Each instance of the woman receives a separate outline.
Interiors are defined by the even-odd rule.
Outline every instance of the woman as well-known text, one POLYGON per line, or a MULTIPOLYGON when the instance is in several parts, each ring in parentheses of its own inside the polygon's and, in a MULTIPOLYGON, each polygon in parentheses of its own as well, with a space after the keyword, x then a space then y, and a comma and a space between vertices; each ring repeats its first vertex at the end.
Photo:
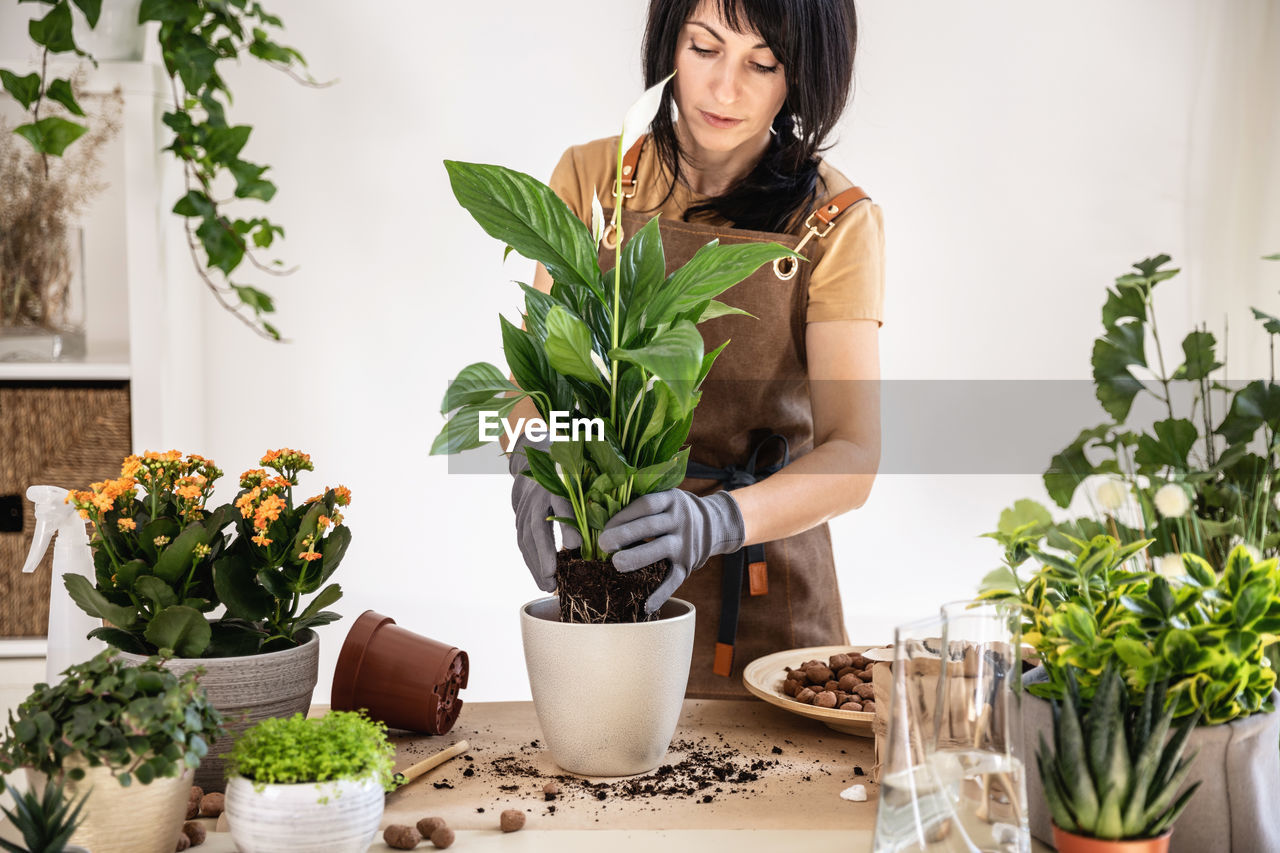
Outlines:
MULTIPOLYGON (((826 521, 865 503, 879 460, 878 329, 883 317, 882 224, 879 208, 816 155, 843 111, 850 89, 857 28, 852 0, 651 0, 644 50, 646 86, 676 72, 650 134, 624 155, 624 233, 659 213, 668 269, 683 263, 704 243, 772 239, 800 248, 808 264, 766 266, 726 293, 724 300, 755 315, 719 317, 700 326, 708 349, 733 339, 709 375, 690 435, 691 465, 684 488, 643 496, 612 518, 599 540, 620 571, 635 570, 667 557, 674 567, 647 605, 652 612, 677 590, 699 610, 688 694, 703 697, 742 695, 741 665, 778 649, 847 642, 826 521)), ((593 191, 610 207, 617 158, 617 137, 570 148, 554 171, 550 184, 582 220, 590 222, 593 191)), ((542 589, 554 589, 554 546, 547 515, 553 498, 527 478, 517 476, 513 496, 522 553, 542 589)), ((539 267, 534 285, 547 292, 551 278, 539 267)))

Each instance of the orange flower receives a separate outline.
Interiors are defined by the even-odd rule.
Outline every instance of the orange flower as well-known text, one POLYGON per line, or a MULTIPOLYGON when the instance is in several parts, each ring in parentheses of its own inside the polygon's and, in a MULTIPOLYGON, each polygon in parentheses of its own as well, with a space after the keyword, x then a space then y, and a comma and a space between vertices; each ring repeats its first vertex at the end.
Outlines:
POLYGON ((318 526, 321 528, 326 528, 332 525, 333 521, 327 516, 322 515, 317 518, 318 526))
POLYGON ((273 540, 266 537, 265 533, 252 537, 252 541, 260 546, 265 547, 271 544, 273 540))
POLYGON ((350 504, 351 500, 351 491, 343 485, 339 485, 333 489, 336 498, 335 502, 337 506, 346 506, 350 504))
POLYGON ((260 530, 265 530, 269 523, 278 519, 281 511, 286 508, 285 501, 277 495, 268 495, 257 509, 254 518, 254 526, 260 530))
POLYGON ((254 505, 261 492, 260 488, 255 487, 252 491, 248 492, 235 501, 235 507, 240 510, 242 517, 247 518, 253 515, 254 511, 254 505))
POLYGON ((121 476, 126 477, 136 477, 142 466, 142 462, 141 458, 135 455, 130 455, 124 461, 121 471, 121 476))
POLYGON ((123 531, 132 531, 136 529, 136 521, 131 518, 119 518, 117 521, 118 530, 123 531))
POLYGON ((189 484, 180 487, 176 490, 176 494, 180 497, 190 501, 197 501, 202 495, 202 489, 197 484, 189 484))
POLYGON ((240 487, 243 489, 250 489, 259 486, 266 478, 266 473, 264 469, 259 468, 248 470, 241 474, 240 481, 240 487))
POLYGON ((308 552, 303 552, 298 555, 299 559, 310 561, 321 559, 323 555, 320 553, 312 551, 306 551, 308 552))

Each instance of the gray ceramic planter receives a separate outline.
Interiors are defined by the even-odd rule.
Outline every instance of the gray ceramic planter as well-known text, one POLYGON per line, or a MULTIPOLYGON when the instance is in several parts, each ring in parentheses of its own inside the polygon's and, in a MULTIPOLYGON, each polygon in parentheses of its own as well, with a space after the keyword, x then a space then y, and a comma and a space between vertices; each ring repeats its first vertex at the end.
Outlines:
MULTIPOLYGON (((224 757, 240 734, 255 723, 270 717, 288 717, 296 713, 307 713, 318 677, 319 640, 314 632, 308 630, 309 637, 302 645, 286 650, 257 655, 218 658, 172 659, 164 665, 178 674, 200 666, 206 670, 200 681, 213 705, 223 716, 227 735, 216 741, 196 772, 194 783, 208 792, 223 792, 226 785, 224 757)), ((144 660, 143 656, 121 653, 121 657, 136 662, 144 660)))
MULTIPOLYGON (((1203 782, 1174 826, 1170 847, 1171 853, 1280 851, 1280 811, 1274 807, 1280 788, 1280 711, 1240 719, 1225 725, 1197 727, 1190 735, 1184 756, 1197 755, 1185 786, 1203 782)), ((1052 714, 1050 702, 1027 694, 1023 703, 1026 778, 1031 835, 1052 846, 1051 819, 1034 757, 1040 733, 1052 744, 1052 714)), ((1024 684, 1047 681, 1043 668, 1038 667, 1024 674, 1024 684)), ((1280 694, 1273 692, 1272 699, 1280 704, 1280 694)))
POLYGON ((693 648, 695 607, 686 601, 671 598, 660 612, 660 618, 652 622, 617 624, 560 623, 556 596, 530 602, 521 608, 522 637, 533 702, 552 759, 566 771, 589 776, 628 776, 652 771, 663 762, 681 712, 693 648))

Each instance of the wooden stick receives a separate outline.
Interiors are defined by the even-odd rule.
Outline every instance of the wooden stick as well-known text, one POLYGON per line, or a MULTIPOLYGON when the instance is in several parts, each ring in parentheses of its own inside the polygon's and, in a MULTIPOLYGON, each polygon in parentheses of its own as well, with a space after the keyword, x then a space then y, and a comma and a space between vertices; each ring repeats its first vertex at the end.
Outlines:
POLYGON ((401 786, 405 785, 445 762, 469 750, 469 742, 464 739, 450 747, 426 758, 414 764, 397 774, 397 779, 401 786))

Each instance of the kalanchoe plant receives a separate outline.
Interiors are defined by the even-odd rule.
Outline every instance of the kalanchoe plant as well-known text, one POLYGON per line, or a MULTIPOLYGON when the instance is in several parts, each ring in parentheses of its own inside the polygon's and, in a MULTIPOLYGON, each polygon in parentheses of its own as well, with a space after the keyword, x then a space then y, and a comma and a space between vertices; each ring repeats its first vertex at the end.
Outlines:
POLYGON ((81 811, 87 797, 87 792, 74 802, 66 797, 63 783, 49 778, 39 794, 33 787, 14 795, 13 809, 0 809, 22 836, 23 845, 0 838, 0 848, 9 853, 63 853, 82 819, 81 811))
POLYGON ((1155 572, 1133 571, 1125 565, 1151 543, 1147 539, 1124 545, 1108 535, 1073 541, 1074 560, 1027 545, 1042 567, 1025 582, 1014 573, 998 570, 988 577, 981 599, 1020 599, 1024 616, 1023 640, 1038 652, 1050 681, 1028 686, 1035 695, 1061 699, 1067 694, 1068 669, 1076 670, 1081 693, 1088 699, 1099 689, 1099 672, 1114 665, 1134 695, 1139 695, 1151 684, 1167 680, 1169 710, 1178 718, 1193 716, 1215 725, 1274 708, 1270 696, 1277 680, 1273 664, 1263 651, 1280 636, 1280 572, 1275 558, 1256 563, 1245 545, 1232 550, 1219 576, 1205 559, 1184 553, 1182 576, 1171 579, 1155 572))
POLYGON ((10 711, 8 728, 0 745, 0 773, 27 766, 47 775, 76 782, 85 778, 84 766, 107 766, 124 787, 136 780, 144 785, 159 777, 175 777, 199 764, 211 742, 221 734, 221 719, 198 683, 199 671, 175 675, 153 657, 134 667, 107 650, 86 662, 67 668, 62 681, 54 685, 41 684, 19 705, 16 718, 10 711))
POLYGON ((111 623, 90 633, 124 651, 149 655, 164 647, 183 657, 199 657, 207 651, 212 637, 206 614, 217 607, 212 568, 227 544, 222 531, 232 520, 232 509, 225 505, 209 511, 205 506, 221 473, 211 459, 169 451, 127 457, 118 479, 93 484, 90 490, 70 492, 67 499, 93 526, 93 545, 96 585, 78 574, 64 574, 66 589, 85 613, 111 623))
POLYGON ((336 621, 341 615, 324 609, 343 596, 338 583, 326 584, 345 555, 352 533, 343 523, 342 510, 350 504, 351 493, 345 486, 327 487, 320 493, 296 505, 293 490, 298 484, 298 472, 315 470, 308 454, 287 448, 268 451, 259 462, 266 469, 252 469, 241 474, 240 492, 234 502, 237 537, 225 556, 216 561, 214 583, 219 600, 226 605, 226 616, 218 627, 227 643, 245 654, 291 647, 300 643, 302 631, 336 621), (304 606, 303 598, 314 594, 313 598, 304 606))
POLYGON ((1105 531, 1124 541, 1152 538, 1147 558, 1153 562, 1163 555, 1197 554, 1220 566, 1236 543, 1243 541, 1272 556, 1280 550, 1280 485, 1277 481, 1277 446, 1280 441, 1280 388, 1275 379, 1274 351, 1280 320, 1253 307, 1252 312, 1270 337, 1273 359, 1271 376, 1232 388, 1219 380, 1226 365, 1218 360, 1216 337, 1203 326, 1183 337, 1181 363, 1166 359, 1157 324, 1153 298, 1156 286, 1180 272, 1166 266, 1170 257, 1162 255, 1133 264, 1136 271, 1118 277, 1102 309, 1103 334, 1093 343, 1092 368, 1096 396, 1111 420, 1083 431, 1052 460, 1043 480, 1050 497, 1065 509, 1087 478, 1106 477, 1096 497, 1100 518, 1074 520, 1058 525, 1062 532, 1084 539, 1105 531), (1134 411, 1135 401, 1153 402, 1160 415, 1147 427, 1134 411))
POLYGON ((1197 782, 1178 795, 1196 756, 1181 757, 1196 719, 1195 714, 1185 719, 1167 741, 1173 718, 1172 710, 1164 710, 1164 683, 1147 684, 1139 705, 1131 704, 1119 673, 1112 667, 1105 668, 1092 701, 1084 702, 1075 680, 1075 669, 1066 668, 1066 699, 1053 702, 1054 746, 1052 750, 1041 732, 1037 760, 1054 823, 1066 832, 1106 840, 1132 840, 1154 838, 1168 831, 1201 783, 1197 782))
MULTIPOLYGON (((502 343, 514 385, 498 367, 480 362, 464 368, 447 391, 441 409, 450 419, 432 446, 432 453, 453 453, 480 446, 480 414, 494 411, 505 417, 522 398, 532 400, 544 422, 560 411, 572 419, 600 419, 604 438, 589 434, 551 443, 549 452, 528 448, 529 476, 551 493, 568 500, 574 515, 559 520, 579 531, 583 559, 605 560, 597 538, 610 517, 637 497, 675 487, 684 479, 688 456, 685 445, 702 384, 723 346, 707 353, 696 325, 710 318, 740 312, 715 298, 770 260, 799 256, 777 243, 707 244, 684 266, 667 274, 657 216, 615 248, 613 269, 601 272, 597 249, 603 226, 602 212, 596 208, 590 230, 550 188, 527 175, 498 166, 445 161, 455 196, 486 232, 525 257, 542 263, 555 281, 548 295, 524 284, 524 329, 501 317, 502 343)), ((648 90, 628 113, 617 149, 619 170, 625 146, 651 121, 666 80, 648 90)), ((617 211, 622 176, 619 171, 614 200, 617 211)))
POLYGON ((393 772, 395 750, 387 738, 387 728, 383 723, 371 720, 359 712, 332 711, 322 717, 309 719, 298 713, 290 718, 273 718, 262 721, 245 732, 236 742, 228 756, 227 775, 239 775, 252 782, 259 790, 267 784, 316 783, 373 778, 389 792, 396 787, 393 772))

